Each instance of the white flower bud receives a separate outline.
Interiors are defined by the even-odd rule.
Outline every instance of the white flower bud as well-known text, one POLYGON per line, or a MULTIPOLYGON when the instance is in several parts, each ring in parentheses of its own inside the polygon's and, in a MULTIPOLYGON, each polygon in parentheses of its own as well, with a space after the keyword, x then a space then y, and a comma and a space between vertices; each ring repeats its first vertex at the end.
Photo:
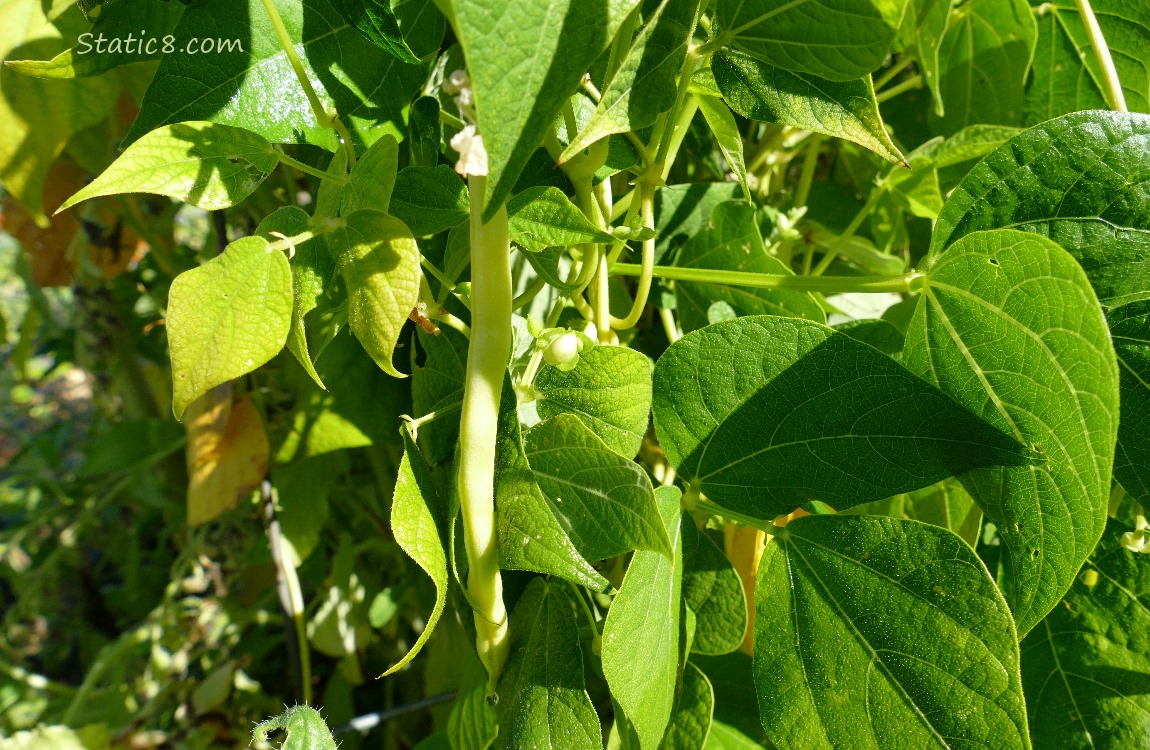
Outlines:
POLYGON ((557 367, 568 364, 577 357, 583 346, 577 334, 572 331, 555 338, 544 352, 544 359, 547 363, 557 367))
POLYGON ((484 176, 488 174, 488 164, 487 155, 483 143, 482 136, 477 133, 474 125, 468 125, 451 138, 450 145, 460 155, 455 167, 455 171, 465 177, 471 175, 484 176))

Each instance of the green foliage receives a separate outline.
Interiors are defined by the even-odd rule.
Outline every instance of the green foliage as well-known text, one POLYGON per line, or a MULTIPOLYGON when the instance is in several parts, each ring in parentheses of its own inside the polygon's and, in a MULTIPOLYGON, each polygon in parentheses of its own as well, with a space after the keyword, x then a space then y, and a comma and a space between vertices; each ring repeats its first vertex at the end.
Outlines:
POLYGON ((1150 469, 1150 15, 1130 0, 665 0, 81 1, 0 1, 0 175, 4 192, 0 268, 0 737, 0 747, 247 747, 321 747, 681 750, 773 748, 1136 747, 1145 735, 1150 469))

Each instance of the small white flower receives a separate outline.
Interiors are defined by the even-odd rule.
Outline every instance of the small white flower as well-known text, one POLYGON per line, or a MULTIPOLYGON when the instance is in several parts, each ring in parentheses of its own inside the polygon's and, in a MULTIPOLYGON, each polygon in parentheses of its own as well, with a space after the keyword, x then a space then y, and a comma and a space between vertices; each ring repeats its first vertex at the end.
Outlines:
POLYGON ((461 90, 470 86, 470 81, 467 73, 463 70, 454 70, 443 83, 443 90, 449 95, 453 96, 459 93, 461 90))
POLYGON ((451 138, 450 146, 460 155, 455 167, 455 171, 465 177, 471 175, 484 176, 488 174, 488 159, 483 143, 482 136, 477 133, 475 125, 468 125, 451 138))
POLYGON ((1138 516, 1136 522, 1136 530, 1132 532, 1127 532, 1122 535, 1121 539, 1121 543, 1123 547, 1132 552, 1139 553, 1150 553, 1150 536, 1147 535, 1147 531, 1150 530, 1150 524, 1144 516, 1138 516))

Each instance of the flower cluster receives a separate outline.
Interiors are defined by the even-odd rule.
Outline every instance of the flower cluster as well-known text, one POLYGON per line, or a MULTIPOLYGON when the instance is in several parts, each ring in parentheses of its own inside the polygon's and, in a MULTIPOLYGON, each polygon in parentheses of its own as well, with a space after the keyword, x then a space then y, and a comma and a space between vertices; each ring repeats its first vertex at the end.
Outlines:
POLYGON ((452 72, 442 84, 443 91, 453 97, 465 127, 450 139, 450 145, 460 155, 455 167, 455 171, 465 177, 472 175, 484 176, 488 174, 488 163, 482 137, 477 131, 477 116, 474 106, 474 93, 468 76, 464 70, 457 70, 452 72))

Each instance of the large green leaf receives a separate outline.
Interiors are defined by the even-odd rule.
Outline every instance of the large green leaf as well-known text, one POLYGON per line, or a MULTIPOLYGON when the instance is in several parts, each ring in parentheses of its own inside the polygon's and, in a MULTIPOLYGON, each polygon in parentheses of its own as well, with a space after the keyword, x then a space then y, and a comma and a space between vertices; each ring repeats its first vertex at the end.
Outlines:
POLYGON ((671 253, 672 249, 698 234, 709 223, 715 207, 722 202, 738 200, 741 195, 740 187, 732 182, 688 183, 663 187, 657 190, 655 200, 656 262, 671 253))
POLYGON ((610 41, 606 38, 608 17, 606 0, 522 0, 510 3, 500 0, 453 0, 454 27, 464 51, 474 91, 479 127, 488 157, 489 185, 483 213, 488 220, 507 199, 529 158, 540 145, 587 70, 610 41))
POLYGON ((734 50, 724 50, 714 56, 712 67, 718 85, 730 107, 744 117, 801 128, 852 141, 877 153, 885 159, 896 164, 903 163, 903 157, 888 135, 879 112, 870 76, 841 81, 828 80, 815 75, 790 71, 764 63, 750 56, 734 50))
POLYGON ((560 414, 537 425, 527 432, 524 439, 527 458, 539 486, 579 552, 587 560, 596 561, 637 549, 642 549, 671 554, 670 543, 659 514, 650 480, 642 467, 612 451, 573 414, 560 414))
POLYGON ((743 642, 748 622, 748 612, 746 598, 741 581, 729 560, 708 536, 696 527, 692 518, 684 517, 682 526, 684 567, 683 582, 683 600, 696 616, 696 632, 691 647, 692 652, 713 655, 728 653, 739 647, 743 642))
POLYGON ((537 483, 526 455, 516 407, 516 397, 509 380, 505 378, 500 403, 494 486, 497 520, 497 531, 501 566, 505 568, 534 571, 559 576, 578 584, 600 591, 607 589, 610 584, 580 554, 550 508, 537 483))
POLYGON ((167 0, 121 0, 105 4, 90 30, 76 37, 76 44, 47 60, 12 60, 5 63, 22 74, 43 78, 78 78, 95 76, 125 64, 161 59, 165 53, 164 37, 172 31, 184 9, 184 4, 167 0))
MULTIPOLYGON (((732 201, 718 204, 711 215, 709 223, 682 246, 675 264, 680 267, 772 274, 794 275, 789 268, 767 252, 755 220, 755 207, 743 201, 732 201)), ((769 314, 796 317, 825 322, 825 313, 810 293, 786 290, 754 289, 734 284, 677 281, 675 287, 675 298, 680 323, 684 331, 689 332, 707 325, 709 308, 717 302, 725 302, 739 315, 769 314)))
MULTIPOLYGON (((1043 3, 1037 11, 1038 37, 1033 67, 1033 77, 1026 91, 1026 119, 1032 125, 1073 111, 1107 108, 1106 84, 1075 0, 1055 0, 1043 3)), ((1128 0, 1091 0, 1091 5, 1112 57, 1128 109, 1139 112, 1150 112, 1150 62, 1146 54, 1146 44, 1150 37, 1150 5, 1128 0)))
POLYGON ((531 581, 512 614, 510 628, 513 652, 498 690, 500 699, 497 705, 499 728, 494 747, 498 750, 518 750, 529 747, 544 750, 598 750, 603 747, 598 716, 586 692, 582 656, 574 610, 561 585, 536 578, 531 581))
POLYGON ((151 193, 165 195, 208 210, 234 206, 253 192, 279 163, 279 156, 265 138, 246 129, 205 122, 184 122, 159 128, 145 135, 126 149, 98 178, 64 202, 58 212, 93 197, 126 193, 151 193))
POLYGON ((564 413, 575 414, 613 450, 628 458, 638 453, 647 430, 652 397, 651 384, 652 364, 645 355, 630 348, 605 346, 593 348, 582 353, 575 367, 565 372, 547 365, 539 372, 534 385, 539 394, 538 411, 543 419, 564 413))
POLYGON ((604 89, 593 117, 566 148, 560 158, 562 162, 608 135, 638 130, 654 123, 658 115, 670 109, 674 103, 676 92, 676 79, 683 65, 698 13, 699 0, 663 0, 649 15, 612 79, 604 89))
MULTIPOLYGON (((0 67, 0 134, 0 178, 6 192, 16 199, 44 227, 48 220, 43 214, 43 194, 49 168, 73 134, 99 122, 114 108, 119 87, 115 80, 102 78, 55 81, 29 78, 4 65, 0 67)), ((7 59, 18 49, 18 56, 49 57, 63 50, 87 26, 77 12, 73 9, 52 23, 45 17, 39 2, 13 2, 0 3, 0 58, 7 59)))
POLYGON ((979 468, 958 477, 997 527, 1006 548, 1004 558, 1009 572, 1003 586, 1021 633, 1027 633, 1058 601, 1100 537, 1105 522, 1118 420, 1118 370, 1102 311, 1083 271, 1067 252, 1042 236, 1011 230, 997 230, 968 235, 944 251, 928 257, 923 295, 908 329, 904 360, 908 368, 937 385, 968 408, 1044 457, 1033 465, 979 468))
POLYGON ((1034 127, 1015 137, 975 166, 956 188, 939 216, 930 248, 936 253, 970 232, 995 228, 1021 229, 1049 237, 1071 253, 1084 268, 1103 306, 1110 307, 1150 297, 1150 162, 1150 115, 1100 112, 1072 113, 1034 127))
POLYGON ((664 525, 670 535, 674 552, 672 559, 657 552, 639 551, 632 557, 619 592, 612 603, 603 628, 602 641, 603 672, 614 698, 639 737, 643 750, 652 750, 657 747, 668 726, 674 701, 678 673, 682 568, 679 502, 682 494, 675 487, 661 487, 655 492, 664 525))
POLYGON ((1022 672, 1034 738, 1039 747, 1055 750, 1090 748, 1097 750, 1121 750, 1145 746, 1150 719, 1150 555, 1133 553, 1122 546, 1121 537, 1126 528, 1111 520, 1101 542, 1061 605, 1055 608, 1022 643, 1022 672))
POLYGON ((538 252, 550 247, 589 243, 611 243, 615 238, 593 225, 559 188, 542 186, 529 188, 512 197, 507 206, 509 231, 511 240, 530 252, 538 252))
POLYGON ((178 420, 189 404, 212 388, 256 369, 283 349, 291 325, 293 301, 291 274, 284 252, 270 248, 267 241, 259 237, 244 237, 230 244, 224 253, 201 266, 180 274, 172 283, 169 293, 166 324, 173 374, 173 413, 178 420))
POLYGON ((879 67, 888 53, 907 4, 906 0, 718 0, 715 11, 723 39, 730 39, 736 47, 775 66, 794 71, 808 73, 832 80, 846 81, 867 75, 879 67))
POLYGON ((934 130, 947 135, 973 124, 1021 125, 1024 112, 1024 86, 1034 52, 1037 35, 1036 23, 1026 0, 970 0, 963 3, 951 5, 944 29, 935 49, 939 66, 936 82, 926 79, 935 87, 940 115, 931 114, 934 130))
MULTIPOLYGON (((334 268, 324 237, 318 236, 296 246, 290 262, 291 267, 293 298, 292 320, 286 346, 308 374, 319 387, 327 389, 315 368, 309 349, 304 320, 306 315, 316 307, 324 292, 325 285, 330 281, 334 268)), ((255 233, 271 242, 277 240, 272 231, 289 237, 301 234, 309 228, 310 218, 302 209, 293 206, 279 208, 260 222, 255 233)))
POLYGON ((756 589, 754 665, 761 720, 770 740, 782 750, 992 747, 1000 750, 1030 748, 1015 629, 1006 604, 975 552, 950 532, 918 522, 863 516, 813 516, 793 521, 767 545, 760 564, 756 589))
POLYGON ((733 510, 765 519, 788 513, 809 499, 820 499, 840 509, 926 486, 968 468, 998 464, 1025 465, 1033 454, 1004 431, 988 423, 875 348, 817 323, 791 318, 756 316, 719 323, 688 335, 670 347, 655 366, 654 409, 656 431, 669 460, 684 479, 697 484, 704 495, 733 510))
POLYGON ((396 177, 389 210, 406 224, 415 236, 427 236, 456 226, 467 220, 470 214, 470 204, 466 185, 452 169, 444 164, 432 167, 409 166, 400 171, 396 177))
POLYGON ((1150 505, 1150 301, 1141 301, 1110 310, 1108 316, 1113 342, 1120 367, 1121 412, 1114 468, 1115 477, 1127 492, 1137 498, 1144 507, 1150 505))
MULTIPOLYGON (((232 3, 195 2, 184 12, 173 34, 180 46, 191 40, 224 39, 236 47, 209 55, 181 53, 165 55, 144 97, 140 113, 126 137, 128 144, 164 124, 193 120, 205 120, 249 129, 274 142, 308 142, 333 150, 339 146, 335 131, 319 126, 261 0, 242 0, 232 3)), ((332 104, 358 141, 368 145, 387 132, 400 139, 404 136, 403 109, 425 78, 421 67, 402 63, 367 40, 361 33, 345 22, 326 0, 276 0, 276 6, 320 100, 332 104)))
POLYGON ((431 578, 436 590, 436 600, 423 630, 406 655, 386 671, 383 676, 394 673, 402 668, 416 656, 430 637, 445 607, 449 580, 445 546, 450 540, 446 510, 436 491, 432 477, 410 433, 403 429, 404 451, 396 480, 391 512, 391 525, 395 541, 431 578))
POLYGON ((348 299, 348 321, 353 332, 375 362, 387 373, 397 377, 402 376, 391 360, 401 329, 414 307, 418 298, 421 273, 418 247, 407 227, 398 219, 372 209, 359 209, 346 216, 344 226, 332 233, 329 245, 347 289, 348 299))

